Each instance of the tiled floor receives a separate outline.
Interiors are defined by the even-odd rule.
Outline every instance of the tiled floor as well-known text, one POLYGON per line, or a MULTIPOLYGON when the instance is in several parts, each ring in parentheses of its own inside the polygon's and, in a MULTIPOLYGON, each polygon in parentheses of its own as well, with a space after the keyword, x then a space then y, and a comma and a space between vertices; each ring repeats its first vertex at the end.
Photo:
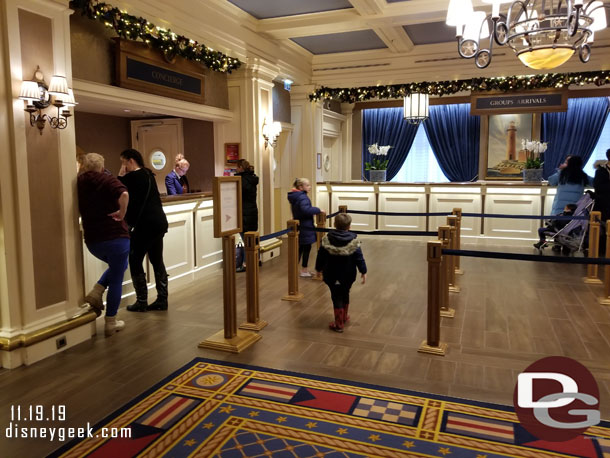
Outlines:
MULTIPOLYGON (((576 359, 593 371, 601 390, 602 418, 610 419, 610 311, 596 303, 603 287, 584 284, 585 267, 574 265, 462 258, 463 275, 457 277, 462 291, 450 297, 457 314, 454 319, 442 319, 441 340, 450 343, 445 358, 416 352, 426 333, 427 270, 424 241, 363 237, 363 250, 370 270, 366 285, 354 284, 350 308, 351 322, 343 334, 334 333, 327 328, 332 313, 328 290, 323 283, 307 279, 299 284, 305 298, 298 303, 279 300, 287 290, 285 255, 261 266, 261 317, 270 323, 261 332, 263 339, 239 355, 199 349, 196 344, 222 328, 222 286, 220 272, 181 290, 171 289, 169 311, 143 314, 120 313, 127 323, 125 331, 106 339, 101 331, 93 340, 29 367, 0 371, 0 426, 6 428, 11 405, 66 405, 67 421, 50 426, 80 427, 97 421, 196 356, 226 360, 492 402, 511 404, 517 373, 542 356, 563 355, 576 359)), ((2 435, 0 448, 4 457, 41 457, 62 444, 42 439, 7 439, 2 435)), ((238 323, 245 319, 245 274, 238 274, 238 323)), ((532 253, 529 243, 511 247, 491 246, 484 242, 486 250, 532 253)), ((98 319, 98 331, 102 330, 102 321, 98 319)))

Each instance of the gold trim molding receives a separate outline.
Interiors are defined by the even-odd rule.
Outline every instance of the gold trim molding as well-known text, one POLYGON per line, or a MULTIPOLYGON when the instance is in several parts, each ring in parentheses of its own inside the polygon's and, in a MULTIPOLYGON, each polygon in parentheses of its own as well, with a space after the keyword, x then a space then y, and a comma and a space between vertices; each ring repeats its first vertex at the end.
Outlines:
POLYGON ((30 333, 18 335, 10 338, 4 338, 0 337, 0 351, 12 351, 20 347, 28 347, 47 339, 84 325, 90 322, 95 321, 98 316, 92 311, 81 316, 48 326, 30 333))

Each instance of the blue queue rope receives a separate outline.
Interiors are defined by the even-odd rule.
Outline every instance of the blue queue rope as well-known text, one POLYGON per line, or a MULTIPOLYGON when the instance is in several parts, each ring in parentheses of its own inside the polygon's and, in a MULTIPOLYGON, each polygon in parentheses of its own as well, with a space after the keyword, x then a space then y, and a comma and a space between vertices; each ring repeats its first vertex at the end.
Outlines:
POLYGON ((280 231, 270 234, 262 236, 259 238, 260 242, 286 234, 292 231, 292 229, 286 229, 281 231, 280 231))
POLYGON ((545 219, 554 220, 589 220, 588 216, 549 215, 538 216, 532 215, 516 215, 496 214, 492 214, 466 213, 462 213, 462 217, 471 217, 494 218, 523 219, 530 219, 541 220, 545 219))
POLYGON ((583 264, 610 265, 610 258, 569 257, 549 256, 496 252, 479 251, 469 250, 464 250, 442 249, 442 255, 451 255, 484 258, 501 259, 545 262, 560 263, 583 264))
MULTIPOLYGON (((519 215, 497 214, 473 213, 461 213, 462 217, 500 218, 517 219, 530 219, 541 220, 545 219, 554 220, 589 220, 588 216, 551 215, 544 215, 540 216, 532 215, 519 215)), ((353 210, 348 209, 346 213, 390 216, 448 216, 454 214, 450 212, 439 212, 417 213, 384 212, 353 210)), ((335 216, 338 212, 332 215, 335 216)))
MULTIPOLYGON (((372 235, 388 235, 411 236, 437 236, 439 232, 417 231, 386 231, 382 230, 368 231, 351 230, 350 228, 350 232, 357 234, 372 235)), ((301 228, 300 230, 304 232, 306 231, 321 232, 329 232, 335 229, 325 228, 301 228)))
POLYGON ((451 212, 419 213, 414 213, 410 212, 406 213, 384 212, 364 211, 356 210, 352 210, 348 209, 346 213, 359 214, 379 215, 386 216, 448 216, 453 214, 451 212))
POLYGON ((336 216, 340 213, 342 212, 338 211, 336 212, 326 216, 326 219, 330 219, 336 216))

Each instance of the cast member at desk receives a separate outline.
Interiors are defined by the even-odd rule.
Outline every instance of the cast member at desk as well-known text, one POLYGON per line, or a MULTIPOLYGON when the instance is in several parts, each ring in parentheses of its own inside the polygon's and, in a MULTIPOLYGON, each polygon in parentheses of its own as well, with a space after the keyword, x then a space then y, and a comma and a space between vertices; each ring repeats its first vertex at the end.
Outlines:
POLYGON ((182 159, 176 162, 174 170, 166 176, 165 181, 167 191, 167 195, 171 195, 182 194, 188 192, 188 186, 184 186, 181 182, 181 178, 183 178, 187 172, 190 166, 189 162, 185 159, 182 159))
MULTIPOLYGON (((184 175, 180 177, 180 183, 183 187, 184 193, 188 193, 191 192, 187 176, 185 175, 184 175)), ((175 158, 175 161, 176 165, 179 161, 186 159, 185 158, 184 154, 178 153, 175 158)))
POLYGON ((127 149, 120 154, 122 164, 119 179, 128 189, 130 198, 125 218, 131 229, 131 247, 129 255, 129 265, 133 284, 136 294, 136 302, 126 307, 128 311, 137 312, 144 312, 152 310, 168 310, 168 277, 163 259, 163 238, 168 229, 168 222, 162 206, 156 183, 152 171, 145 167, 142 156, 137 150, 127 149), (148 306, 148 296, 147 279, 142 264, 146 253, 153 267, 156 285, 157 297, 153 303, 148 306))

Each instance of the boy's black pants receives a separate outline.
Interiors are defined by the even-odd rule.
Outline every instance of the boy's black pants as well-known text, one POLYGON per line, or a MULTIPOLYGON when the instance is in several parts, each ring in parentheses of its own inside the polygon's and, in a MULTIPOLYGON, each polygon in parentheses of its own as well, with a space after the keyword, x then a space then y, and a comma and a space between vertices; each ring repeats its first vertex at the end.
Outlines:
POLYGON ((350 303, 349 293, 352 285, 352 283, 343 284, 338 281, 332 282, 326 282, 330 290, 331 294, 331 298, 335 309, 339 308, 343 308, 350 303))

